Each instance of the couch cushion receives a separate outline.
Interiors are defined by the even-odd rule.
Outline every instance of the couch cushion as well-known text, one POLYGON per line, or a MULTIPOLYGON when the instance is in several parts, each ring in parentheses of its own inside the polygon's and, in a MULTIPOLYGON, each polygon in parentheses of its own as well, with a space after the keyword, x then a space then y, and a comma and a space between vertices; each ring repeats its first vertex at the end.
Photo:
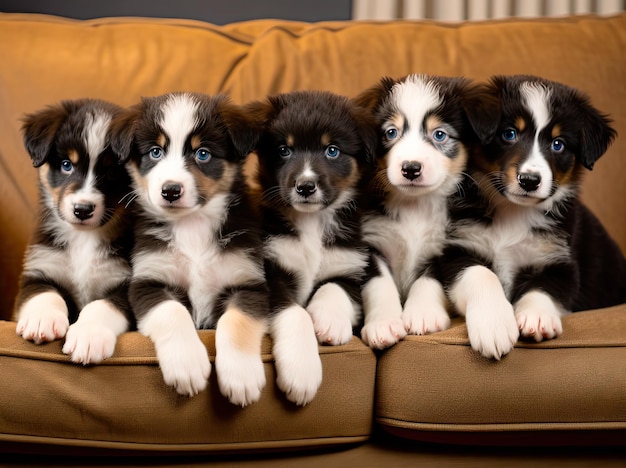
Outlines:
POLYGON ((499 361, 485 359, 470 348, 465 323, 457 322, 447 331, 425 336, 409 336, 381 355, 377 369, 376 420, 384 429, 401 436, 421 440, 474 443, 503 443, 582 442, 588 444, 623 443, 626 435, 626 305, 574 314, 564 317, 562 337, 540 343, 519 342, 512 352, 499 361), (575 440, 570 437, 572 431, 578 431, 575 440))
MULTIPOLYGON (((344 346, 320 347, 323 370, 323 383, 314 400, 306 407, 298 407, 287 400, 276 386, 270 339, 265 338, 262 349, 267 384, 259 401, 245 408, 233 406, 220 394, 213 369, 208 389, 191 398, 181 396, 164 384, 152 343, 137 332, 123 334, 119 339, 114 356, 100 365, 85 367, 71 363, 61 352, 61 341, 37 346, 15 335, 15 322, 0 322, 0 451, 32 450, 37 446, 82 448, 148 452, 223 452, 249 450, 277 450, 318 447, 360 442, 368 439, 372 429, 375 362, 374 353, 356 338, 344 346)), ((214 363, 214 330, 199 331, 214 363)))

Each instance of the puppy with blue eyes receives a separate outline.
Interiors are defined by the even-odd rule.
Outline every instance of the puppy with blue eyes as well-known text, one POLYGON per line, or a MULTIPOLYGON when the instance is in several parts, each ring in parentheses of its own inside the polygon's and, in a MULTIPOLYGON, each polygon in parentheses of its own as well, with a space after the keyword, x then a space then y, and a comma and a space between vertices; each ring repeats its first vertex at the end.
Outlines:
POLYGON ((181 394, 192 396, 205 389, 211 368, 206 348, 195 329, 215 328, 216 372, 220 390, 233 404, 244 406, 258 400, 266 382, 261 354, 261 341, 268 325, 268 295, 264 276, 259 225, 243 174, 243 162, 256 141, 252 126, 244 114, 224 96, 209 96, 191 93, 175 93, 144 99, 113 122, 112 147, 127 167, 132 179, 138 214, 135 246, 132 259, 133 273, 129 289, 129 299, 137 319, 138 330, 153 341, 165 382, 181 394))
POLYGON ((482 88, 465 79, 418 75, 412 75, 399 79, 383 78, 379 84, 361 94, 356 100, 359 104, 370 109, 378 124, 379 140, 376 171, 363 198, 363 237, 373 251, 373 262, 363 289, 365 321, 361 334, 364 341, 373 348, 389 347, 408 334, 420 335, 447 329, 450 323, 446 295, 437 273, 436 260, 443 252, 449 220, 448 209, 449 197, 457 190, 472 146, 478 141, 475 129, 483 113, 477 111, 491 101, 482 88))
POLYGON ((359 324, 361 317, 360 287, 368 264, 368 252, 361 240, 360 225, 360 212, 356 203, 362 178, 372 163, 376 139, 373 122, 369 114, 347 98, 326 92, 302 91, 272 96, 265 101, 250 104, 247 109, 259 125, 260 137, 256 150, 259 161, 258 178, 262 194, 260 204, 263 215, 265 269, 270 292, 270 303, 274 316, 271 330, 279 384, 296 403, 303 404, 311 400, 321 382, 322 372, 317 343, 336 345, 348 342, 353 337, 353 327, 359 324))
POLYGON ((64 338, 63 352, 71 356, 73 363, 96 364, 113 355, 118 335, 134 327, 134 318, 127 299, 128 284, 131 276, 130 253, 133 243, 133 217, 131 211, 125 208, 124 198, 131 192, 129 176, 110 148, 110 123, 123 110, 112 103, 91 99, 62 102, 25 117, 23 127, 25 146, 39 175, 39 217, 31 245, 26 252, 15 314, 17 334, 38 344, 64 338))
POLYGON ((569 312, 605 307, 626 302, 626 261, 621 251, 596 218, 578 199, 580 182, 585 171, 592 169, 595 163, 605 152, 615 136, 608 119, 592 106, 587 97, 573 88, 537 77, 520 75, 493 77, 487 91, 498 100, 483 132, 485 144, 483 150, 473 153, 468 176, 453 206, 453 222, 447 247, 441 262, 445 285, 456 308, 466 319, 471 346, 485 357, 498 359, 512 350, 519 336, 537 341, 555 338, 562 333, 561 317, 569 312))

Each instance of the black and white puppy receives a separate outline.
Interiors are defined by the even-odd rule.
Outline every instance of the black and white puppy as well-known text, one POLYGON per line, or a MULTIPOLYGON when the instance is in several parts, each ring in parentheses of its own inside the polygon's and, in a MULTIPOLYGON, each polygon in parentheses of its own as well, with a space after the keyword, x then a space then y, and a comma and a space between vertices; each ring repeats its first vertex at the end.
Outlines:
POLYGON ((38 168, 39 188, 39 218, 31 245, 27 249, 15 313, 17 333, 26 339, 41 343, 65 337, 63 352, 71 356, 72 361, 84 364, 98 363, 113 354, 118 335, 134 326, 134 320, 128 304, 127 293, 131 272, 129 259, 132 246, 132 216, 121 201, 131 192, 129 175, 109 147, 109 122, 122 110, 114 104, 98 100, 65 101, 25 117, 23 125, 24 141, 34 166, 38 168))
POLYGON ((336 345, 348 342, 361 318, 360 287, 368 262, 368 253, 360 239, 360 214, 356 201, 362 175, 372 160, 376 139, 373 122, 369 114, 345 97, 322 91, 298 91, 269 97, 266 101, 249 104, 249 111, 259 123, 261 134, 257 150, 259 162, 259 180, 265 237, 264 250, 266 275, 270 291, 270 302, 274 315, 272 333, 275 343, 275 356, 277 369, 297 368, 299 374, 281 372, 298 383, 297 387, 279 376, 279 386, 288 393, 292 392, 294 401, 306 402, 314 395, 321 381, 322 372, 315 335, 320 343, 336 345))
POLYGON ((491 119, 498 123, 482 151, 476 152, 470 162, 471 172, 464 184, 463 197, 457 200, 450 243, 442 263, 450 296, 460 313, 465 315, 471 346, 486 357, 497 359, 511 351, 520 334, 537 341, 554 338, 562 333, 561 317, 568 312, 603 307, 626 302, 626 261, 619 248, 594 216, 578 199, 580 179, 604 153, 615 136, 607 118, 596 110, 585 96, 570 87, 533 76, 498 76, 491 80, 490 91, 500 103, 491 119))
POLYGON ((365 323, 361 333, 364 341, 373 348, 384 348, 392 345, 409 333, 421 335, 449 328, 447 297, 432 265, 443 251, 449 219, 447 201, 460 184, 470 150, 477 140, 473 126, 483 113, 477 111, 490 100, 483 88, 466 79, 421 75, 410 75, 399 79, 383 78, 380 83, 359 95, 356 102, 372 110, 378 125, 379 147, 376 172, 364 197, 363 235, 366 242, 374 250, 372 272, 363 289, 365 323))
POLYGON ((244 159, 256 143, 252 127, 241 111, 224 96, 209 96, 191 93, 173 93, 144 99, 114 122, 112 146, 125 162, 133 181, 134 193, 139 207, 129 299, 137 318, 138 330, 154 342, 159 363, 166 383, 175 387, 178 393, 191 396, 205 389, 211 367, 206 349, 195 329, 216 328, 216 371, 220 391, 234 404, 244 406, 258 400, 266 381, 261 356, 261 341, 267 327, 268 311, 267 289, 264 277, 258 221, 254 214, 242 170, 244 159))

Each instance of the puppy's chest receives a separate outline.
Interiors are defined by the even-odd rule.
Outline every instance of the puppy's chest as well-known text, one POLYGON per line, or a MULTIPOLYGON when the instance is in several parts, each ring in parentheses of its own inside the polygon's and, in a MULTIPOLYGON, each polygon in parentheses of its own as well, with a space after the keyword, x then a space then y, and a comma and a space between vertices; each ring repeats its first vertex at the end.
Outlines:
POLYGON ((430 201, 409 206, 391 208, 384 214, 373 214, 366 216, 363 222, 363 232, 365 241, 380 251, 387 261, 398 286, 403 294, 407 294, 408 290, 428 261, 441 253, 444 245, 448 218, 445 199, 439 201, 430 201))

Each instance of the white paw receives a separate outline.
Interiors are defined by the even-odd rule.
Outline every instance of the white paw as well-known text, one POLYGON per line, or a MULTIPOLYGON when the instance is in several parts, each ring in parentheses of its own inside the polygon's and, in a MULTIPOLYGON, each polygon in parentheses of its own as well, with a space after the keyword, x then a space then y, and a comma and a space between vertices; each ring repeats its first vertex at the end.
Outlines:
POLYGON ((305 310, 298 306, 292 306, 280 312, 274 319, 272 326, 273 349, 277 378, 277 385, 285 394, 288 400, 300 406, 308 404, 315 396, 322 382, 322 365, 319 355, 319 350, 311 318, 305 310))
POLYGON ((174 387, 179 394, 193 396, 206 388, 211 369, 207 350, 198 335, 188 310, 181 304, 175 301, 167 301, 158 305, 149 311, 138 324, 139 331, 150 338, 154 343, 159 364, 166 384, 174 387))
POLYGON ((69 327, 62 352, 71 356, 72 361, 81 364, 97 364, 110 357, 114 352, 117 336, 128 329, 128 322, 124 314, 107 301, 103 300, 98 300, 90 303, 80 312, 78 320, 69 327))
POLYGON ((562 327, 561 318, 565 313, 555 302, 550 296, 542 292, 536 291, 531 291, 523 296, 515 305, 515 314, 518 326, 522 336, 527 338, 531 338, 538 342, 547 339, 552 339, 562 334, 562 327))
POLYGON ((260 354, 248 354, 232 348, 227 351, 217 350, 215 365, 219 387, 221 392, 232 404, 244 407, 259 400, 263 389, 266 383, 265 373, 263 363, 260 354))
POLYGON ((498 277, 490 270, 481 266, 473 266, 464 271, 457 282, 451 290, 451 298, 461 314, 465 315, 469 339, 472 348, 487 358, 499 359, 510 352, 519 338, 519 331, 512 306, 506 298, 498 277))
POLYGON ((30 340, 38 344, 53 341, 64 337, 69 327, 68 311, 65 302, 61 296, 54 292, 46 292, 32 297, 26 302, 22 306, 18 314, 18 321, 16 327, 16 333, 25 339, 30 340))
POLYGON ((306 308, 312 319, 315 333, 320 344, 339 345, 344 344, 350 341, 353 335, 352 325, 356 315, 355 306, 347 294, 341 287, 334 283, 327 283, 320 287, 316 292, 306 308))
POLYGON ((369 346, 376 349, 383 349, 392 346, 406 336, 407 332, 402 317, 396 318, 383 318, 370 321, 365 324, 361 331, 362 340, 369 346))
POLYGON ((450 327, 450 318, 446 309, 446 301, 445 294, 442 287, 439 282, 431 278, 423 277, 415 282, 411 288, 403 310, 402 317, 407 333, 411 335, 423 335, 444 330, 450 327))
POLYGON ((259 400, 266 383, 265 371, 261 356, 261 344, 267 328, 266 321, 258 319, 235 307, 229 307, 217 322, 215 343, 216 349, 216 359, 215 363, 218 382, 221 393, 233 404, 244 407, 259 400))

